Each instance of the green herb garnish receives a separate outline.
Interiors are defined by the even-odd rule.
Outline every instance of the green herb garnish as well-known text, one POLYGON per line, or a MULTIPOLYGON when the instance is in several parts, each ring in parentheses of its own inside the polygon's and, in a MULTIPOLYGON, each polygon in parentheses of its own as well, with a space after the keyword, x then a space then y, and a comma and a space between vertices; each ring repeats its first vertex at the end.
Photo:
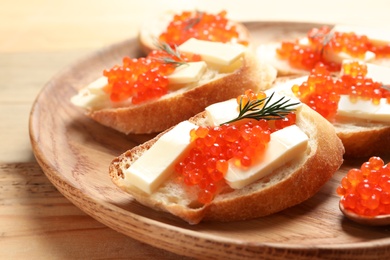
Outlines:
POLYGON ((386 89, 384 90, 390 91, 390 86, 388 85, 382 85, 381 88, 386 89))
POLYGON ((196 12, 195 17, 193 17, 187 20, 187 24, 184 29, 184 30, 188 30, 194 27, 195 26, 202 20, 203 16, 203 12, 197 11, 196 12))
POLYGON ((312 38, 322 38, 321 47, 319 51, 321 55, 322 56, 323 56, 325 48, 330 42, 334 36, 334 27, 333 29, 329 31, 330 32, 323 34, 325 33, 317 33, 313 36, 309 37, 312 38))
POLYGON ((268 120, 276 120, 286 118, 284 117, 296 110, 290 107, 300 104, 298 103, 300 102, 287 104, 291 100, 284 97, 280 98, 279 100, 274 103, 270 104, 271 99, 274 95, 274 92, 270 96, 262 99, 252 100, 248 101, 244 106, 241 97, 239 108, 239 115, 234 119, 222 124, 226 124, 238 121, 242 119, 252 119, 259 120, 263 119, 268 120))
POLYGON ((332 29, 331 31, 324 36, 321 46, 321 51, 320 49, 321 56, 323 56, 325 49, 326 45, 327 46, 334 36, 334 33, 332 29))
POLYGON ((167 43, 163 42, 160 42, 156 41, 156 44, 157 48, 172 56, 178 58, 176 59, 175 59, 169 56, 158 58, 155 59, 158 60, 165 64, 171 64, 177 66, 185 65, 189 62, 184 61, 181 56, 181 53, 177 50, 176 45, 174 49, 167 43))

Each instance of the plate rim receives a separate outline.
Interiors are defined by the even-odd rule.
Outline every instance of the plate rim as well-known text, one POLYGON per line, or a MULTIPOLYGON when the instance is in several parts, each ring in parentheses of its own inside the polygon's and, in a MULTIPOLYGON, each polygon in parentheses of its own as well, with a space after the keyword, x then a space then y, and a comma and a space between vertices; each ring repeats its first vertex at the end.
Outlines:
MULTIPOLYGON (((62 78, 73 68, 80 66, 95 57, 112 49, 132 42, 136 43, 137 39, 136 37, 117 42, 92 52, 56 73, 42 88, 35 99, 31 108, 28 125, 31 145, 35 157, 39 165, 44 173, 53 185, 68 199, 75 205, 92 217, 110 228, 115 230, 128 236, 130 234, 123 233, 114 226, 90 212, 86 212, 84 208, 81 208, 75 198, 64 192, 63 187, 57 182, 61 181, 70 190, 77 191, 78 188, 64 179, 61 173, 57 171, 53 164, 43 157, 44 152, 40 148, 38 143, 39 139, 39 133, 34 132, 34 116, 39 108, 39 101, 47 90, 55 86, 54 82, 62 78), (53 178, 55 174, 59 181, 53 178)), ((259 256, 264 250, 275 249, 302 250, 309 251, 316 250, 328 252, 330 249, 333 253, 337 252, 340 253, 345 250, 362 250, 366 253, 372 250, 377 250, 380 248, 387 249, 390 245, 390 238, 377 240, 373 243, 370 241, 356 242, 348 244, 325 244, 313 245, 289 243, 287 244, 271 242, 242 242, 238 239, 230 239, 226 238, 221 242, 221 237, 211 234, 207 234, 207 239, 216 244, 222 244, 227 243, 236 247, 244 247, 252 249, 263 249, 259 251, 254 250, 254 256, 259 256)), ((88 201, 95 203, 97 205, 103 205, 106 209, 111 210, 115 209, 124 215, 129 216, 138 221, 146 222, 152 226, 179 232, 200 239, 204 239, 204 234, 198 231, 176 226, 143 216, 116 206, 98 198, 96 198, 84 193, 88 201)), ((324 24, 315 22, 263 21, 250 21, 244 23, 250 27, 259 24, 277 24, 284 25, 288 24, 303 25, 315 25, 324 24)), ((157 244, 150 244, 150 245, 164 249, 179 254, 184 252, 168 249, 157 244)), ((146 240, 141 240, 131 236, 133 238, 149 244, 146 240)), ((334 256, 343 256, 341 254, 334 256)))

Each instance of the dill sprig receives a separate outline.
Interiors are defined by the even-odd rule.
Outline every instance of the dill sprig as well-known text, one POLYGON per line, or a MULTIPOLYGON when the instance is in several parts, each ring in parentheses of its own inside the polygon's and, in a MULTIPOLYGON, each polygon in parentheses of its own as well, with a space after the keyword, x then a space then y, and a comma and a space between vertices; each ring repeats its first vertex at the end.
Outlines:
POLYGON ((195 16, 196 17, 192 17, 187 20, 187 24, 184 29, 184 30, 188 30, 194 27, 195 26, 202 20, 203 16, 204 13, 200 11, 196 11, 195 16))
POLYGON ((287 104, 291 100, 284 97, 284 96, 277 101, 271 104, 270 102, 274 95, 274 92, 270 96, 262 99, 250 100, 244 105, 241 97, 239 108, 239 115, 234 119, 222 124, 226 124, 238 121, 242 119, 252 119, 259 120, 263 119, 268 120, 276 120, 285 118, 291 112, 296 110, 290 107, 300 104, 298 103, 300 102, 287 104))
POLYGON ((317 33, 313 36, 310 38, 322 38, 321 46, 319 51, 320 51, 321 56, 323 56, 325 49, 325 48, 330 42, 333 38, 335 33, 334 30, 334 28, 332 28, 329 32, 324 34, 325 33, 317 33))
POLYGON ((157 42, 157 48, 165 52, 170 55, 172 55, 178 58, 178 59, 182 59, 181 56, 180 52, 177 50, 177 46, 176 45, 174 49, 167 43, 165 42, 157 42))
POLYGON ((328 33, 324 35, 323 39, 322 44, 323 47, 327 46, 334 36, 334 29, 332 29, 332 30, 328 32, 328 33))
POLYGON ((325 47, 327 46, 334 36, 334 32, 332 28, 332 30, 324 36, 321 46, 321 50, 320 51, 322 57, 324 55, 325 47))
POLYGON ((156 41, 156 44, 157 48, 163 51, 169 55, 171 56, 169 56, 157 58, 155 59, 158 60, 165 64, 171 64, 177 66, 185 65, 189 62, 184 61, 181 56, 181 54, 178 50, 176 46, 174 47, 176 48, 172 48, 168 43, 156 41), (172 56, 174 57, 176 58, 172 58, 172 56))
POLYGON ((164 57, 156 59, 158 60, 165 64, 171 64, 175 66, 187 65, 189 63, 185 61, 180 60, 182 61, 178 61, 174 59, 173 59, 170 57, 164 57))
POLYGON ((384 90, 390 91, 390 85, 382 85, 381 88, 386 89, 384 90))

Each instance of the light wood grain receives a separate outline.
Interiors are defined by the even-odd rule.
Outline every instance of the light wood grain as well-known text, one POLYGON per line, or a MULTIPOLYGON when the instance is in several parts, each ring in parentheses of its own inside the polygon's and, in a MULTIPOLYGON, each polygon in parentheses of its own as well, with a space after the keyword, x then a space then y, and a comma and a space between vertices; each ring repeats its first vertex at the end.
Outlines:
MULTIPOLYGON (((107 166, 113 158, 136 144, 144 141, 147 136, 126 136, 102 126, 83 116, 81 111, 70 104, 68 100, 84 85, 98 76, 102 69, 118 61, 125 55, 138 56, 138 49, 134 44, 135 38, 116 44, 89 57, 60 74, 47 84, 37 100, 32 110, 30 125, 33 149, 40 165, 49 179, 66 197, 83 210, 106 225, 133 238, 182 255, 200 257, 233 259, 237 258, 270 257, 277 259, 289 257, 302 259, 323 258, 344 258, 355 259, 359 257, 371 258, 390 255, 390 247, 389 230, 365 227, 344 219, 338 208, 338 198, 335 192, 336 187, 349 168, 359 166, 363 161, 347 161, 330 182, 326 184, 316 196, 297 206, 274 215, 249 221, 227 223, 202 223, 193 227, 168 214, 156 212, 138 204, 112 184, 107 173, 107 166)), ((255 42, 274 40, 304 34, 314 24, 260 22, 248 24, 255 42)))
MULTIPOLYGON (((35 162, 28 135, 28 119, 32 104, 43 85, 63 68, 70 65, 81 57, 113 43, 136 36, 139 24, 150 16, 164 10, 194 7, 203 10, 219 11, 223 9, 228 10, 229 16, 236 20, 305 21, 313 22, 365 24, 389 28, 388 0, 374 0, 365 2, 328 0, 322 4, 309 0, 296 1, 276 0, 266 2, 249 0, 232 1, 220 0, 145 0, 141 1, 127 0, 93 1, 65 0, 6 0, 0 2, 0 164, 0 259, 108 259, 112 258, 153 259, 175 259, 179 258, 164 250, 159 250, 118 233, 97 222, 74 206, 58 192, 53 192, 58 199, 47 198, 48 190, 54 189, 35 162), (27 185, 34 182, 39 185, 27 185), (43 186, 43 190, 36 187, 43 186)), ((315 256, 321 251, 323 258, 332 258, 322 250, 314 248, 306 257, 315 256)), ((278 249, 265 249, 270 253, 282 254, 278 249)), ((360 226, 354 226, 352 230, 357 231, 360 226)), ((348 256, 360 256, 360 252, 348 256)), ((352 234, 349 227, 345 232, 352 234)), ((267 229, 256 236, 262 236, 267 229)))
POLYGON ((56 52, 45 53, 41 52, 7 53, 0 53, 0 127, 1 131, 0 138, 1 147, 0 152, 0 162, 8 163, 19 162, 29 162, 34 160, 28 133, 28 119, 32 104, 45 83, 49 81, 51 77, 66 67, 75 62, 82 57, 87 55, 93 51, 79 50, 74 51, 56 52))
POLYGON ((140 259, 177 259, 177 255, 153 247, 134 240, 113 230, 93 219, 76 207, 59 192, 45 176, 36 162, 19 164, 1 164, 0 169, 0 206, 1 210, 0 219, 0 259, 95 259, 103 257, 113 259, 125 258, 140 259))

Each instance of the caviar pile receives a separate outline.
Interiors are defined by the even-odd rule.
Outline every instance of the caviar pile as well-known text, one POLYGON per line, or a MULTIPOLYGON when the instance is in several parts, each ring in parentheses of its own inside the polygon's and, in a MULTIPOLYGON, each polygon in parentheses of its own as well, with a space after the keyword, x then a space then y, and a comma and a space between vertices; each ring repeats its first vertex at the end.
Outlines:
POLYGON ((342 94, 350 95, 349 96, 352 102, 353 102, 360 98, 364 100, 371 100, 373 104, 379 104, 381 98, 387 99, 387 103, 390 103, 390 92, 388 88, 384 88, 382 83, 374 81, 372 78, 366 77, 367 71, 367 67, 365 64, 357 62, 351 62, 343 65, 343 76, 335 83, 340 85, 341 93, 342 94))
POLYGON ((104 70, 102 74, 108 78, 108 86, 104 89, 110 96, 111 101, 116 102, 124 101, 130 98, 133 104, 138 104, 153 99, 158 98, 166 94, 168 90, 169 81, 167 77, 169 75, 173 72, 180 62, 196 61, 201 59, 199 55, 195 55, 188 57, 182 54, 167 52, 163 50, 154 50, 147 57, 135 58, 123 57, 123 65, 116 65, 110 69, 104 70))
POLYGON ((300 44, 299 40, 282 42, 281 46, 276 50, 281 59, 287 60, 292 67, 307 70, 311 70, 319 62, 325 64, 330 71, 337 71, 340 69, 340 65, 325 59, 324 53, 329 52, 337 53, 342 52, 349 54, 351 57, 363 59, 367 50, 375 53, 376 57, 390 57, 390 44, 386 45, 374 45, 366 35, 357 35, 352 32, 348 33, 336 32, 331 31, 331 27, 323 26, 324 27, 311 29, 307 34, 309 45, 300 44))
MULTIPOLYGON (((198 202, 205 204, 211 202, 215 195, 219 187, 224 181, 224 176, 228 169, 229 161, 233 163, 238 167, 248 167, 262 155, 270 139, 271 132, 295 123, 295 114, 292 113, 283 120, 276 120, 274 126, 270 126, 266 120, 243 120, 239 121, 235 124, 222 124, 221 126, 209 127, 199 127, 195 130, 192 130, 190 134, 193 146, 187 157, 175 165, 175 170, 185 184, 190 186, 197 185, 200 189, 198 196, 198 202)), ((251 91, 246 91, 246 94, 237 98, 239 104, 241 98, 245 102, 256 99, 261 99, 265 97, 264 93, 255 94, 251 91)))
POLYGON ((351 101, 356 102, 360 98, 363 100, 371 100, 373 104, 379 104, 381 98, 386 98, 388 103, 390 103, 390 91, 382 87, 382 83, 373 81, 373 79, 366 77, 367 71, 367 66, 363 63, 357 62, 343 63, 343 75, 339 78, 334 80, 330 72, 323 63, 319 63, 312 69, 307 81, 304 82, 300 85, 294 85, 292 88, 292 92, 304 103, 308 105, 327 119, 330 120, 334 117, 337 112, 340 95, 349 95, 351 101))
MULTIPOLYGON (((159 37, 160 41, 168 43, 172 46, 181 44, 191 38, 195 38, 200 40, 204 40, 227 43, 233 40, 231 39, 239 39, 239 35, 236 26, 232 25, 226 17, 226 11, 223 11, 215 15, 199 11, 195 12, 185 11, 180 14, 175 15, 165 31, 159 37)), ((245 45, 249 44, 246 42, 238 42, 245 45)))
POLYGON ((373 217, 379 215, 390 214, 390 165, 389 163, 385 165, 383 160, 379 157, 371 157, 368 161, 362 164, 360 169, 351 169, 346 176, 342 179, 341 184, 337 189, 337 194, 342 196, 341 203, 343 204, 344 208, 362 216, 368 216, 373 217))

